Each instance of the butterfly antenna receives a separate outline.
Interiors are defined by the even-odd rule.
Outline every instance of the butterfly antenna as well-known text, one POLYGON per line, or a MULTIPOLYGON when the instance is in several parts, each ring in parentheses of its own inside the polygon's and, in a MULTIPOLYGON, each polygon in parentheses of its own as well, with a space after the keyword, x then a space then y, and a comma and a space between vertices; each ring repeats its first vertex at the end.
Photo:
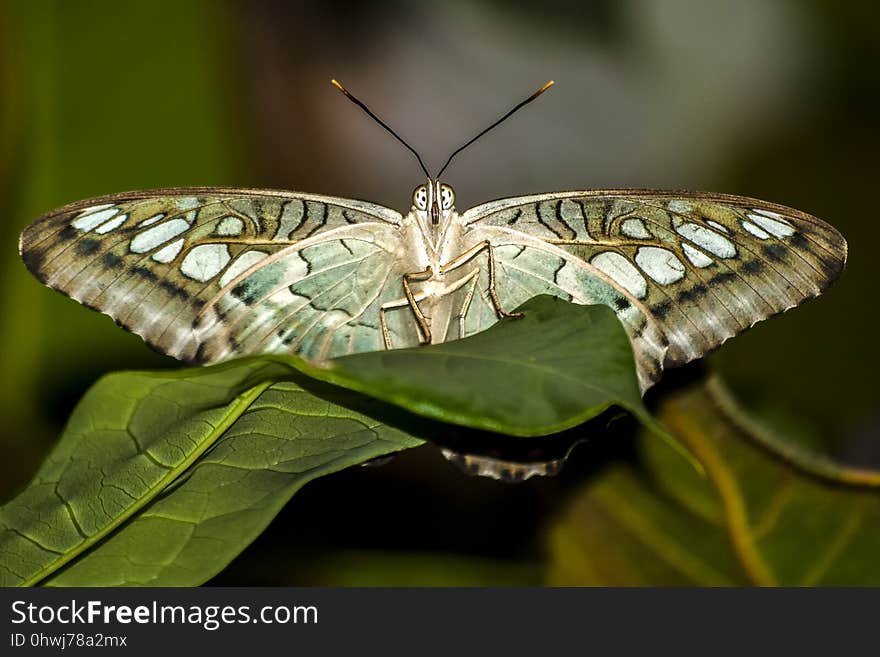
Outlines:
POLYGON ((391 128, 368 108, 364 103, 354 96, 341 84, 336 79, 331 79, 331 84, 335 87, 381 126, 409 150, 417 159, 420 166, 428 179, 433 179, 418 152, 403 139, 391 128))
POLYGON ((555 84, 552 79, 530 96, 516 105, 504 115, 453 152, 449 157, 446 162, 437 174, 438 179, 449 165, 455 156, 511 116, 521 108, 533 101, 555 84))

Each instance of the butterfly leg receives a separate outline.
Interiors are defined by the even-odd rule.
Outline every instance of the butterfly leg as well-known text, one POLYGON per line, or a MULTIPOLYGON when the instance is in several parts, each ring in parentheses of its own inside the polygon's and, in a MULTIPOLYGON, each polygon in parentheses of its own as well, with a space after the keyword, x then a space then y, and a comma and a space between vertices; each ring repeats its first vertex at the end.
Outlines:
POLYGON ((468 311, 474 295, 477 288, 479 269, 475 269, 472 273, 467 276, 464 282, 471 279, 471 284, 464 300, 458 317, 459 323, 459 338, 465 337, 465 322, 468 311))
POLYGON ((440 271, 442 275, 463 266, 479 255, 485 250, 488 254, 488 269, 489 281, 488 290, 494 309, 499 317, 521 318, 523 313, 511 313, 504 310, 502 306, 496 290, 495 267, 494 249, 492 245, 488 240, 484 240, 445 264, 441 266, 440 271))
POLYGON ((418 300, 410 287, 410 282, 420 282, 429 280, 434 276, 432 268, 427 268, 421 272, 405 273, 402 278, 402 282, 405 294, 411 308, 418 324, 422 337, 422 344, 429 344, 431 341, 431 331, 426 318, 419 307, 418 302, 424 299, 426 295, 420 294, 418 300))
POLYGON ((407 307, 411 308, 416 319, 421 343, 430 343, 431 337, 431 332, 426 318, 417 304, 428 296, 425 292, 414 293, 410 285, 410 281, 418 282, 430 279, 434 274, 429 268, 421 272, 403 274, 402 281, 405 294, 405 298, 385 303, 379 309, 380 324, 386 348, 392 349, 391 337, 384 314, 389 310, 407 307))

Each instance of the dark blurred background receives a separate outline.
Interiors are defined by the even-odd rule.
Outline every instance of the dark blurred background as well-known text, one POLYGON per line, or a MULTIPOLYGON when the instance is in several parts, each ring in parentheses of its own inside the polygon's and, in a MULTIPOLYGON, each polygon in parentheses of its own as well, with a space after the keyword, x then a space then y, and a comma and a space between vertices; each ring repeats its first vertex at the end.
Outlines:
MULTIPOLYGON (((527 2, 314 2, 187 0, 139 2, 39 0, 0 0, 0 449, 0 495, 5 500, 29 480, 83 391, 104 371, 175 366, 107 319, 43 287, 26 272, 17 254, 18 232, 41 213, 67 202, 111 192, 166 186, 217 185, 284 188, 372 200, 406 212, 412 188, 423 178, 411 156, 333 89, 328 80, 335 76, 417 147, 433 169, 457 146, 550 78, 558 82, 552 91, 463 154, 445 177, 456 189, 459 209, 499 196, 596 187, 669 187, 751 195, 802 209, 836 225, 850 243, 850 262, 840 281, 824 296, 733 340, 709 360, 748 404, 792 413, 830 451, 851 461, 880 464, 880 408, 873 383, 878 364, 875 256, 868 253, 876 235, 876 180, 880 147, 880 14, 874 2, 818 0, 550 0, 527 2)), ((429 445, 400 456, 390 465, 346 471, 306 486, 263 536, 215 582, 310 584, 405 583, 540 583, 546 530, 572 490, 610 458, 627 457, 626 437, 614 432, 578 449, 560 477, 514 485, 466 477, 429 445)))

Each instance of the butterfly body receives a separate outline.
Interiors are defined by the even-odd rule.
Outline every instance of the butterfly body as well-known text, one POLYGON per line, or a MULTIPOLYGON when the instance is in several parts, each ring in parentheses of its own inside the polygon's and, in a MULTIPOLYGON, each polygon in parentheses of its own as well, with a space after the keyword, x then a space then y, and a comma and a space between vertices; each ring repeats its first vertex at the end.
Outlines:
POLYGON ((807 213, 753 199, 718 194, 637 190, 574 191, 501 199, 457 213, 452 188, 431 180, 415 189, 412 208, 405 216, 391 209, 361 201, 293 192, 210 188, 173 189, 117 194, 72 204, 41 217, 23 232, 20 248, 27 267, 44 283, 110 316, 162 352, 187 361, 207 363, 257 353, 294 353, 314 361, 362 351, 407 347, 461 338, 487 328, 532 296, 548 293, 580 304, 602 303, 614 308, 631 337, 642 387, 650 387, 665 368, 698 358, 756 322, 819 294, 836 278, 846 261, 846 242, 835 229, 807 213))

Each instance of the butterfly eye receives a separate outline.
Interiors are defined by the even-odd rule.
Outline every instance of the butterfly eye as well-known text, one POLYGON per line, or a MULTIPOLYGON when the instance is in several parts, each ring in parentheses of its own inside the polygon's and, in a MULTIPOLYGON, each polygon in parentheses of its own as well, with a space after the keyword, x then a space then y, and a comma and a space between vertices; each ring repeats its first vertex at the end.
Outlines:
POLYGON ((424 186, 420 186, 415 189, 413 196, 413 203, 417 209, 422 210, 427 210, 428 201, 427 188, 424 186))
POLYGON ((442 184, 441 189, 441 203, 442 209, 447 210, 453 207, 454 201, 454 193, 451 187, 442 184))

